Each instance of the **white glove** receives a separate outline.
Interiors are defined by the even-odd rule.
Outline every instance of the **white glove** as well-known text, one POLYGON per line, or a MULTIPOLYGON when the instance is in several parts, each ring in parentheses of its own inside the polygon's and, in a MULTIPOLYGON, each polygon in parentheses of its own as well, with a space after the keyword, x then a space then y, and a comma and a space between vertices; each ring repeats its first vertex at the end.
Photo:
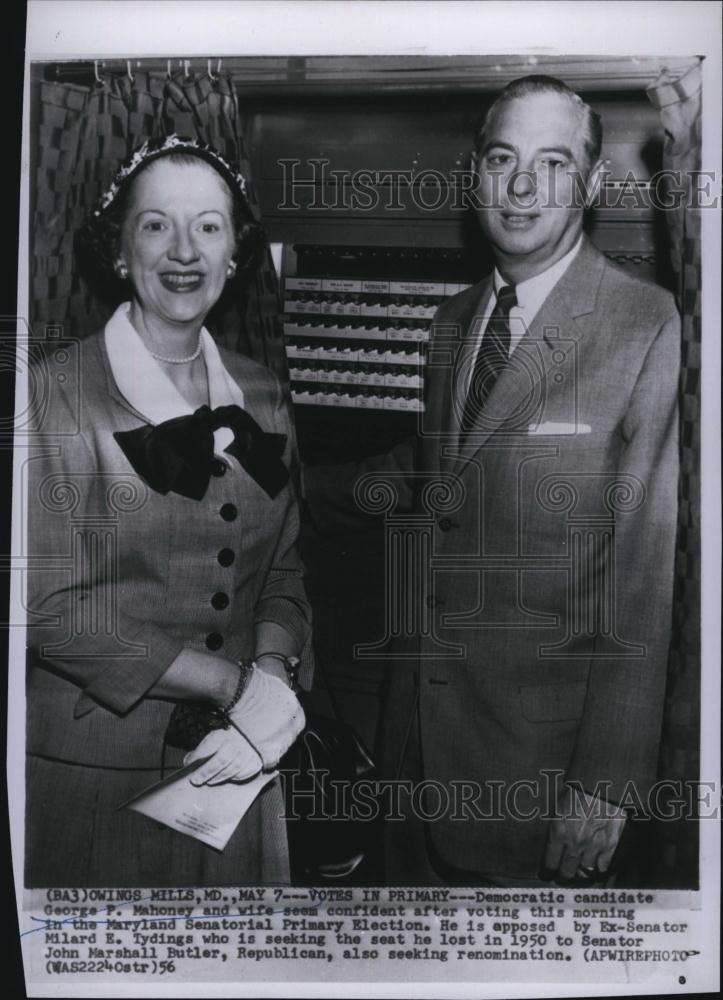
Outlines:
POLYGON ((243 734, 258 753, 266 770, 273 769, 301 732, 305 723, 304 712, 296 696, 284 682, 256 667, 252 672, 241 700, 229 713, 230 722, 243 734))
POLYGON ((248 780, 258 774, 262 768, 262 761, 259 755, 242 733, 231 727, 227 729, 212 730, 193 751, 185 755, 184 764, 188 764, 213 754, 208 760, 189 776, 189 781, 196 786, 205 784, 215 785, 230 781, 239 783, 248 780))

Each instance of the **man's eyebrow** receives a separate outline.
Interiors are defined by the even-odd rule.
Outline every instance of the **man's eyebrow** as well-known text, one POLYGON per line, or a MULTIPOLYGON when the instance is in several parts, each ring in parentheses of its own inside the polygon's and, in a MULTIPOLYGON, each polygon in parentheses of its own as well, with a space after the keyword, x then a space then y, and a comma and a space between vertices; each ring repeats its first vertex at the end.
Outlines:
POLYGON ((511 144, 501 141, 492 140, 487 142, 483 147, 481 155, 485 155, 491 148, 500 148, 508 150, 514 153, 517 153, 517 148, 511 144))

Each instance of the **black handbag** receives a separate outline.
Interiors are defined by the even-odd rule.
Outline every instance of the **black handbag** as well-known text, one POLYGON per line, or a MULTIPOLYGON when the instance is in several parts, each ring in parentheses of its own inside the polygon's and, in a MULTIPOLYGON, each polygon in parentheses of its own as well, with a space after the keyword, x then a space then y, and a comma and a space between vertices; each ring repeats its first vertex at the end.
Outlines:
POLYGON ((382 812, 377 783, 378 773, 372 757, 354 728, 344 721, 324 670, 317 660, 317 667, 325 683, 335 719, 312 710, 308 691, 297 691, 307 721, 302 732, 279 764, 284 782, 287 833, 293 882, 309 882, 315 885, 331 880, 348 879, 366 859, 380 849, 382 829, 382 812))
POLYGON ((217 714, 210 705, 190 702, 179 702, 175 704, 168 723, 164 738, 164 747, 169 746, 187 751, 194 750, 212 729, 218 728, 216 724, 217 714))

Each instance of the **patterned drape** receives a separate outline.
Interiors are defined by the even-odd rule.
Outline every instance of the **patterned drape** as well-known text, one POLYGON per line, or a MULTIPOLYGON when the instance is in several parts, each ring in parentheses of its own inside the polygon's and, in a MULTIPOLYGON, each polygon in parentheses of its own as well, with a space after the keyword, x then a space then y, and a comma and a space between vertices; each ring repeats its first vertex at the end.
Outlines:
MULTIPOLYGON (((46 325, 61 325, 66 336, 84 337, 100 329, 111 311, 82 281, 74 254, 75 235, 122 160, 146 138, 175 132, 194 136, 216 147, 225 156, 238 161, 247 179, 250 208, 258 215, 258 205, 242 131, 239 105, 231 76, 225 75, 134 72, 101 74, 97 83, 88 86, 59 82, 42 82, 40 86, 32 274, 31 324, 37 337, 42 335, 46 325)), ((278 284, 268 251, 264 263, 232 305, 219 317, 214 334, 219 342, 270 366, 285 383, 288 377, 279 316, 278 284)))
MULTIPOLYGON (((701 210, 694 208, 692 172, 701 170, 701 68, 698 64, 677 80, 664 70, 647 94, 659 112, 666 134, 663 168, 678 172, 687 196, 677 208, 667 211, 673 271, 676 279, 676 294, 683 321, 681 395, 681 467, 679 529, 677 551, 673 633, 660 764, 661 777, 683 782, 695 782, 699 777, 700 707, 700 374, 701 352, 701 210)), ((658 853, 651 873, 660 886, 691 887, 698 880, 698 836, 697 821, 659 822, 657 830, 658 853)))

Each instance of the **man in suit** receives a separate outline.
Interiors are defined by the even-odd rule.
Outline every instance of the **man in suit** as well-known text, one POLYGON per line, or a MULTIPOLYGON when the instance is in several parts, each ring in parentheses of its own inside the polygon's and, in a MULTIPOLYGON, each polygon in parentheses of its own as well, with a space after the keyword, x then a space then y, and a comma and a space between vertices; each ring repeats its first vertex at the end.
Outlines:
POLYGON ((406 779, 416 791, 397 802, 404 819, 387 822, 387 880, 392 884, 534 884, 543 877, 604 881, 631 806, 643 806, 656 774, 671 613, 677 496, 677 389, 679 366, 679 320, 671 294, 614 268, 583 234, 583 214, 601 179, 601 124, 596 114, 569 87, 549 77, 528 77, 508 85, 489 110, 476 145, 473 164, 479 179, 479 222, 496 258, 493 275, 444 303, 434 319, 427 368, 424 410, 416 439, 361 467, 307 471, 307 499, 316 521, 327 520, 355 487, 358 502, 383 479, 397 497, 396 509, 434 517, 429 574, 406 593, 430 613, 431 623, 395 645, 391 658, 383 734, 386 777, 406 779))

